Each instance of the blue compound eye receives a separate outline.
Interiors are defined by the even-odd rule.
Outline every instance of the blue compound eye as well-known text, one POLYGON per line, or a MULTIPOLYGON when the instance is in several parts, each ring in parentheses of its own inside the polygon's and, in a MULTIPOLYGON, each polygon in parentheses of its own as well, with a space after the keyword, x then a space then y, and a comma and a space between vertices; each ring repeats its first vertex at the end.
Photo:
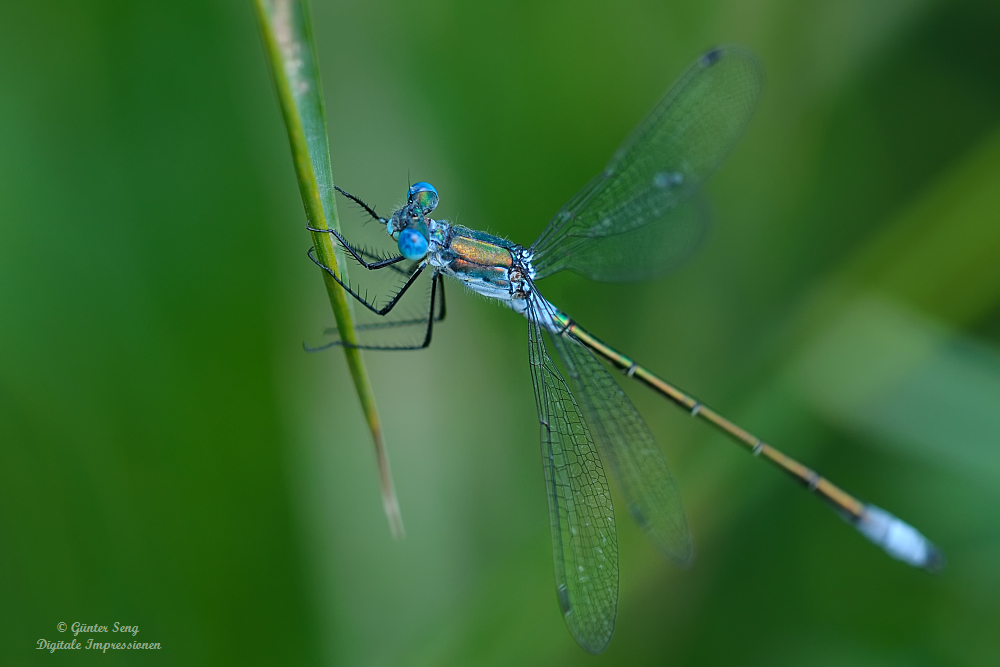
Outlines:
POLYGON ((439 199, 437 191, 431 184, 424 182, 417 182, 410 187, 408 193, 408 202, 415 204, 420 211, 425 214, 429 213, 435 209, 438 203, 439 199))
POLYGON ((429 244, 428 239, 415 229, 411 228, 406 228, 399 232, 398 243, 398 247, 401 254, 408 260, 415 261, 422 259, 427 253, 429 244))

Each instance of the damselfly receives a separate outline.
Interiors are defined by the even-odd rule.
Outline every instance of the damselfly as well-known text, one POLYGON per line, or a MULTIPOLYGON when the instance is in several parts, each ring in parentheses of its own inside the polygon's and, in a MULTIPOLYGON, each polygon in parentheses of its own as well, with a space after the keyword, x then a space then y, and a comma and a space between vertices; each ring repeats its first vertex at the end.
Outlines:
POLYGON ((410 186, 406 203, 386 219, 356 197, 340 190, 382 224, 397 244, 399 254, 385 257, 351 244, 337 231, 328 230, 354 259, 369 270, 387 269, 403 276, 402 286, 381 306, 366 298, 313 257, 359 302, 376 315, 387 317, 425 271, 431 275, 425 316, 391 318, 363 329, 362 334, 418 328, 420 339, 408 344, 360 343, 366 349, 411 349, 429 346, 434 324, 444 318, 444 277, 454 278, 473 291, 507 305, 528 319, 529 359, 538 414, 555 565, 557 598, 571 633, 584 649, 596 653, 605 649, 614 629, 619 581, 615 520, 604 463, 616 474, 630 513, 657 545, 673 560, 687 562, 692 554, 688 528, 680 497, 665 459, 643 418, 597 357, 643 383, 792 476, 893 557, 918 567, 934 570, 944 562, 939 551, 915 529, 881 509, 862 502, 593 336, 541 295, 536 282, 565 268, 604 281, 636 280, 658 274, 684 258, 699 239, 705 212, 699 188, 719 165, 747 126, 759 100, 763 77, 755 57, 739 49, 725 48, 707 52, 684 74, 612 158, 607 167, 564 206, 530 247, 430 217, 438 202, 438 192, 427 182, 410 186), (566 378, 548 354, 545 338, 562 361, 566 378))

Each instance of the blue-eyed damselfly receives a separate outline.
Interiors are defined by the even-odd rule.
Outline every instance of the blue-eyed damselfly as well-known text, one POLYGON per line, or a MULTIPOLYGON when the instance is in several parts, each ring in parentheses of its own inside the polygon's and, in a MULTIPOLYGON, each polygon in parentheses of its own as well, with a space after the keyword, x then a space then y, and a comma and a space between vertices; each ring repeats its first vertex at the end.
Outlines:
POLYGON ((763 76, 755 57, 740 49, 722 48, 705 53, 680 79, 614 155, 606 168, 558 212, 536 241, 527 248, 495 236, 429 217, 438 202, 438 193, 428 182, 411 185, 406 203, 385 219, 358 198, 340 190, 377 219, 397 243, 398 253, 386 258, 359 248, 332 229, 346 252, 368 269, 396 272, 403 282, 384 305, 378 306, 347 284, 340 284, 371 312, 387 317, 426 270, 430 275, 427 310, 415 316, 389 317, 380 323, 359 327, 361 334, 419 330, 419 337, 408 344, 369 343, 360 346, 370 349, 415 349, 430 344, 434 323, 444 318, 444 278, 454 278, 473 291, 504 304, 528 318, 530 367, 538 413, 555 564, 557 597, 569 629, 581 646, 595 654, 605 649, 613 633, 618 595, 618 552, 612 501, 604 468, 607 464, 619 480, 630 513, 655 543, 675 561, 688 562, 692 553, 688 527, 679 494, 664 457, 642 417, 598 357, 735 439, 754 455, 770 461, 828 503, 859 531, 895 558, 933 571, 944 563, 940 552, 914 528, 875 506, 860 501, 592 335, 541 295, 536 282, 565 268, 604 281, 637 280, 659 274, 688 256, 701 236, 706 215, 700 188, 725 158, 750 121, 760 97, 763 76), (546 337, 564 365, 566 378, 546 351, 546 337))

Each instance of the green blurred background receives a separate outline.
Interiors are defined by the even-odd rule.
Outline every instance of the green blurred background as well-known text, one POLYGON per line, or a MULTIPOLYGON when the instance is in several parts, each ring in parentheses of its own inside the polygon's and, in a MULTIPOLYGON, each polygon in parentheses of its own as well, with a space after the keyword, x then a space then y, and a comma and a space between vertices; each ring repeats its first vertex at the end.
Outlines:
MULTIPOLYGON (((115 664, 546 665, 558 664, 993 665, 1000 663, 1000 34, 997 2, 910 0, 591 2, 315 2, 314 18, 330 124, 334 174, 339 184, 388 212, 411 180, 430 180, 443 195, 438 214, 528 244, 565 199, 592 176, 686 65, 713 44, 742 43, 759 54, 768 76, 764 101, 745 139, 710 185, 716 220, 704 250, 679 272, 653 283, 614 287, 564 275, 542 283, 547 296, 600 336, 857 494, 912 522, 945 549, 949 567, 936 577, 892 561, 791 483, 642 388, 627 387, 667 453, 687 503, 698 557, 685 571, 662 559, 623 512, 619 512, 622 587, 616 636, 606 654, 593 659, 574 644, 557 609, 523 318, 451 288, 449 317, 427 352, 366 354, 385 427, 408 537, 392 542, 381 507, 372 446, 340 352, 306 356, 300 342, 317 340, 332 319, 318 272, 305 256, 308 239, 286 140, 249 2, 5 2, 0 10, 0 664, 115 664), (36 650, 37 639, 69 639, 57 622, 138 624, 140 640, 162 642, 160 652, 56 655, 36 650)), ((361 225, 357 209, 340 205, 345 230, 361 225)))

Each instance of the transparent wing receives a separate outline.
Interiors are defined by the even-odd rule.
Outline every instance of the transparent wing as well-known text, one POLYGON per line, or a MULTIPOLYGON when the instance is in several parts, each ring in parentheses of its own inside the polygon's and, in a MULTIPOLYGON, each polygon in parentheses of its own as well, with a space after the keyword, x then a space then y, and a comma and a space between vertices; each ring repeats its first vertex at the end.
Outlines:
MULTIPOLYGON (((734 48, 721 48, 705 54, 680 78, 612 158, 606 168, 561 209, 532 246, 538 278, 569 268, 597 279, 618 280, 617 266, 627 274, 630 257, 624 244, 609 242, 611 238, 645 226, 655 225, 657 234, 672 234, 685 247, 698 244, 700 220, 682 205, 692 197, 726 157, 752 117, 762 91, 762 72, 753 54, 734 48)), ((671 251, 674 262, 684 259, 691 253, 680 247, 671 251)), ((669 268, 670 255, 663 262, 669 268)))
POLYGON ((614 630, 619 584, 617 540, 612 501, 608 484, 596 447, 578 406, 565 381, 546 351, 541 330, 534 316, 540 306, 533 299, 529 304, 529 359, 540 425, 543 466, 548 499, 558 597, 568 628, 581 646, 592 653, 599 653, 605 649, 614 630))
POLYGON ((592 352, 574 339, 559 336, 554 338, 555 347, 563 362, 604 461, 608 463, 620 482, 630 512, 639 525, 668 556, 681 563, 689 562, 692 556, 691 540, 680 495, 669 469, 665 456, 655 441, 647 425, 631 401, 592 352))
POLYGON ((657 223, 645 225, 616 235, 587 240, 578 244, 572 252, 566 251, 561 262, 562 268, 576 271, 594 280, 606 282, 620 282, 646 280, 659 276, 678 266, 692 256, 707 236, 710 216, 708 205, 702 193, 697 193, 680 203, 657 223))

